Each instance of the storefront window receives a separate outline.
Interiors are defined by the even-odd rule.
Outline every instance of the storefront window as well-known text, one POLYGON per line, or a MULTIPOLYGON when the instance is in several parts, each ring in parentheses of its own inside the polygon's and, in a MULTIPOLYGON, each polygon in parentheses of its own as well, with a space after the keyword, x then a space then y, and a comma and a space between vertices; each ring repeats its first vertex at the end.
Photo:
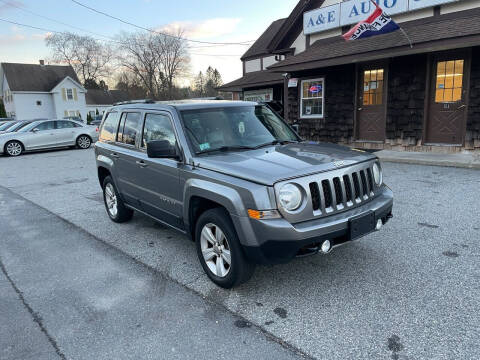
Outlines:
POLYGON ((435 97, 435 102, 439 103, 446 102, 456 102, 462 100, 463 76, 464 64, 464 60, 454 60, 450 61, 446 61, 438 62, 437 67, 436 92, 435 97))
POLYGON ((324 78, 319 78, 321 79, 303 80, 301 83, 301 118, 322 118, 324 115, 323 108, 324 110, 324 78))
POLYGON ((370 70, 364 71, 363 106, 376 105, 381 105, 383 102, 383 95, 384 73, 384 69, 379 69, 375 70, 370 70))

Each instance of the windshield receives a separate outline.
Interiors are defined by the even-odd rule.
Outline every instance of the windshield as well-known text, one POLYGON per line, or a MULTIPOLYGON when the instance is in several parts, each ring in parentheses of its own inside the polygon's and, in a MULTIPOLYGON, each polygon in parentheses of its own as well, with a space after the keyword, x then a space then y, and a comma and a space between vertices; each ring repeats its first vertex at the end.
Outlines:
POLYGON ((22 127, 22 128, 17 131, 19 132, 27 132, 31 130, 36 126, 42 122, 38 122, 26 123, 28 124, 22 127))
POLYGON ((278 144, 301 141, 298 137, 281 118, 265 106, 258 105, 256 106, 248 106, 217 108, 198 110, 190 110, 181 112, 185 132, 194 152, 198 154, 220 150, 253 149, 272 144, 278 144))
POLYGON ((4 131, 11 127, 12 126, 18 123, 16 122, 8 122, 2 125, 0 125, 0 131, 4 131))
POLYGON ((13 132, 17 131, 26 126, 30 123, 28 122, 20 122, 12 126, 8 129, 8 132, 13 132))

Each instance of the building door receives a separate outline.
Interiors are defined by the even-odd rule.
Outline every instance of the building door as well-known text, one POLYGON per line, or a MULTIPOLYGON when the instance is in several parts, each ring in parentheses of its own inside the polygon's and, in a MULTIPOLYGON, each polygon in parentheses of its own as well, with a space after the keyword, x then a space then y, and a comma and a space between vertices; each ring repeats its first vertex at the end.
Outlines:
POLYGON ((430 93, 428 117, 425 136, 425 143, 432 144, 441 144, 462 145, 466 128, 466 119, 468 91, 467 81, 469 77, 469 60, 466 54, 461 54, 457 56, 447 56, 436 57, 433 62, 432 70, 431 89, 430 93))
POLYGON ((385 67, 373 66, 375 67, 361 68, 360 72, 359 87, 358 91, 359 97, 357 104, 357 139, 367 141, 384 141, 386 132, 386 88, 387 70, 385 67))

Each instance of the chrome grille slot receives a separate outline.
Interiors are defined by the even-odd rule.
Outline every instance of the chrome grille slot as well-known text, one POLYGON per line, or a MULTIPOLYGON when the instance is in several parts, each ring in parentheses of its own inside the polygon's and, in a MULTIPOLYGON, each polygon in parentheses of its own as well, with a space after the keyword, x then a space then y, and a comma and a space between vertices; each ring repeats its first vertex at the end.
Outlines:
POLYGON ((346 201, 349 202, 353 202, 353 196, 351 184, 350 179, 348 175, 344 175, 343 178, 345 186, 346 197, 346 201))
POLYGON ((362 185, 363 196, 365 197, 368 196, 369 193, 368 188, 367 180, 365 175, 365 171, 361 170, 363 171, 360 171, 360 174, 362 185))
POLYGON ((319 187, 317 183, 315 182, 313 182, 309 184, 309 185, 312 201, 312 206, 314 211, 316 211, 320 210, 321 202, 319 187))
POLYGON ((330 186, 330 184, 328 180, 323 180, 322 183, 322 188, 324 195, 325 201, 324 199, 325 204, 325 208, 329 208, 332 207, 333 203, 332 192, 330 186))
POLYGON ((370 191, 371 192, 373 192, 374 186, 372 172, 371 168, 368 168, 367 171, 368 180, 370 191))
POLYGON ((361 196, 359 180, 357 173, 352 173, 352 177, 354 185, 355 194, 354 198, 356 199, 361 198, 361 196))
POLYGON ((344 202, 342 189, 340 179, 337 177, 336 176, 333 180, 334 187, 335 191, 336 201, 337 204, 340 204, 344 202))

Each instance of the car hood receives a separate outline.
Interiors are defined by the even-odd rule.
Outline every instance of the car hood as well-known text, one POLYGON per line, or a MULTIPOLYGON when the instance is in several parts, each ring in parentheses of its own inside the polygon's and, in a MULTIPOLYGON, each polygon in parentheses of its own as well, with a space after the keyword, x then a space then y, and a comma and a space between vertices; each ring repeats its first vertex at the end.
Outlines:
POLYGON ((353 150, 347 147, 328 143, 305 143, 271 146, 256 150, 251 150, 210 154, 197 157, 195 161, 199 167, 267 185, 271 185, 283 180, 336 169, 377 158, 373 155, 359 150, 353 150))

